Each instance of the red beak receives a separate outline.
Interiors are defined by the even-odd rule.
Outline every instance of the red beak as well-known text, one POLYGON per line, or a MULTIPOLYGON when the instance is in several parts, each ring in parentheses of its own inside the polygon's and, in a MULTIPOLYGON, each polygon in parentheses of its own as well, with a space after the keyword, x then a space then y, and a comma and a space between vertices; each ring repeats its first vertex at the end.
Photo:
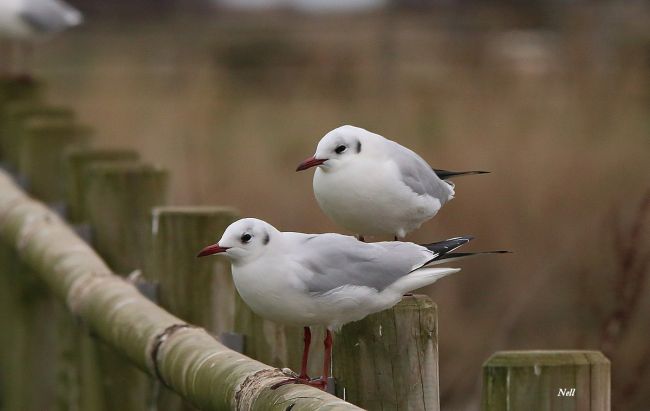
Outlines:
POLYGON ((228 247, 222 247, 217 244, 207 246, 198 253, 197 258, 200 257, 216 254, 224 252, 230 248, 228 247))
POLYGON ((318 166, 324 163, 328 159, 317 159, 313 156, 306 159, 302 162, 300 163, 296 169, 296 171, 302 171, 310 168, 316 166, 318 166))

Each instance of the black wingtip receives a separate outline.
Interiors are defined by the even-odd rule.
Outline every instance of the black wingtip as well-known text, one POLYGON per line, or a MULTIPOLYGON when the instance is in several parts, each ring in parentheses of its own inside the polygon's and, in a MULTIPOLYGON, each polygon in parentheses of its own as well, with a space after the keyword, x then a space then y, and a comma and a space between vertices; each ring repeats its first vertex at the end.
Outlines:
POLYGON ((475 238, 469 234, 465 236, 460 236, 437 242, 426 244, 420 244, 424 247, 437 254, 438 256, 443 255, 452 251, 469 242, 475 238))
POLYGON ((503 250, 495 250, 493 251, 469 252, 451 252, 440 256, 435 259, 437 261, 444 260, 459 259, 463 258, 489 254, 511 254, 513 251, 503 250))
POLYGON ((440 179, 444 180, 452 178, 467 175, 471 175, 488 174, 491 172, 487 171, 476 170, 468 171, 454 171, 438 169, 432 169, 440 179))

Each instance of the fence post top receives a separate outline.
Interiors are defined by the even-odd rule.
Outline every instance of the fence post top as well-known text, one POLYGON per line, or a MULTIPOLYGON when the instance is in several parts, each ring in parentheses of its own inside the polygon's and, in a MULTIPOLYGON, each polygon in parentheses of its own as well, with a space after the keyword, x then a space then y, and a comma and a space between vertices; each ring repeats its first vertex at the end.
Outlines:
POLYGON ((540 365, 553 366, 574 364, 578 365, 585 364, 609 364, 610 360, 601 352, 596 350, 513 350, 511 351, 499 351, 494 353, 484 362, 483 367, 522 367, 540 365))
POLYGON ((63 106, 50 105, 46 103, 27 101, 19 101, 17 102, 11 102, 4 105, 3 111, 9 116, 14 116, 45 115, 52 115, 65 116, 71 118, 75 118, 75 113, 71 108, 63 106))
POLYGON ((86 160, 90 161, 95 160, 101 160, 105 159, 109 160, 116 158, 123 160, 126 156, 130 160, 135 160, 139 159, 139 155, 135 150, 123 148, 107 148, 75 147, 66 151, 66 159, 74 161, 82 161, 86 160))
POLYGON ((167 215, 194 215, 199 216, 222 215, 227 214, 236 215, 240 214, 238 210, 232 207, 222 206, 198 205, 200 206, 157 206, 152 209, 152 213, 154 216, 167 215))
POLYGON ((128 175, 137 174, 141 175, 146 174, 161 174, 168 175, 169 173, 167 169, 161 166, 137 161, 123 160, 125 161, 100 161, 90 164, 88 168, 88 173, 91 175, 102 175, 106 176, 111 175, 128 175))

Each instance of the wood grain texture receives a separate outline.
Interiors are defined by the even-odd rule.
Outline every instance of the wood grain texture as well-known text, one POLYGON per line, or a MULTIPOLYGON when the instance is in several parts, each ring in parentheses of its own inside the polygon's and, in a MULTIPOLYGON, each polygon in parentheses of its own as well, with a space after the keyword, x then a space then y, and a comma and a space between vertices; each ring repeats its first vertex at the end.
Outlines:
POLYGON ((72 148, 69 148, 64 155, 64 170, 63 174, 66 203, 68 208, 67 216, 68 220, 74 223, 78 223, 86 221, 87 217, 84 212, 85 200, 85 191, 87 183, 88 173, 88 169, 92 164, 101 163, 107 164, 112 161, 125 162, 131 161, 135 162, 139 159, 139 155, 135 150, 121 149, 72 148))
MULTIPOLYGON (((220 207, 167 207, 155 207, 152 212, 152 246, 144 272, 145 278, 158 283, 158 303, 165 309, 188 323, 201 327, 216 337, 226 331, 232 331, 234 316, 234 305, 235 291, 230 272, 230 263, 222 257, 198 259, 196 255, 204 246, 216 242, 228 225, 237 219, 237 212, 232 209, 220 207)), ((171 390, 161 387, 158 393, 156 401, 159 410, 190 410, 195 408, 171 390)))
POLYGON ((483 390, 482 407, 483 411, 507 410, 517 411, 517 410, 610 411, 610 362, 600 351, 507 351, 497 352, 483 364, 483 390), (562 395, 560 390, 576 389, 573 395, 562 395))
POLYGON ((18 173, 26 179, 30 193, 46 202, 61 202, 65 196, 64 187, 64 154, 66 150, 75 147, 81 147, 89 143, 91 132, 90 128, 65 120, 58 119, 52 120, 35 118, 26 122, 19 154, 18 173))
POLYGON ((372 410, 439 410, 437 320, 437 307, 426 295, 404 297, 402 301, 393 308, 371 315, 360 321, 345 325, 334 337, 333 372, 337 382, 336 392, 338 396, 364 408, 372 410))
POLYGON ((168 172, 161 168, 143 163, 121 162, 98 162, 89 166, 86 182, 86 196, 85 212, 93 230, 93 244, 112 269, 125 276, 137 269, 141 269, 151 242, 151 221, 150 217, 152 208, 166 203, 169 180, 168 172))
MULTIPOLYGON (((87 216, 92 229, 93 244, 112 269, 126 276, 135 270, 142 269, 151 242, 150 227, 150 217, 151 209, 166 202, 168 183, 168 175, 165 170, 145 164, 128 162, 100 162, 89 165, 85 197, 86 201, 84 212, 87 216)), ((103 399, 106 409, 113 410, 135 411, 149 408, 156 400, 157 387, 143 372, 116 355, 110 348, 100 343, 97 347, 98 366, 102 377, 103 399)))
POLYGON ((26 126, 30 120, 36 119, 45 120, 55 120, 73 122, 75 119, 75 114, 70 108, 66 107, 47 105, 38 101, 30 102, 19 101, 6 104, 3 109, 0 133, 0 150, 2 153, 3 160, 8 167, 13 170, 17 170, 20 159, 21 147, 24 140, 26 126))

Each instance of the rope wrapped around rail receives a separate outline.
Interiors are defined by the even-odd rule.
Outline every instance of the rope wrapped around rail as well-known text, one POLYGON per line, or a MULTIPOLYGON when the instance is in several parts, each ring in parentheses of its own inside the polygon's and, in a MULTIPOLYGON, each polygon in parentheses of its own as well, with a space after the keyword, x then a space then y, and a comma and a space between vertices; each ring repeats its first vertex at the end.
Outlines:
POLYGON ((96 335, 130 360, 135 365, 177 392, 201 410, 359 410, 359 408, 322 391, 303 385, 288 385, 272 391, 271 386, 285 378, 281 371, 249 358, 227 348, 202 329, 187 324, 142 296, 133 285, 113 274, 104 261, 58 216, 44 205, 25 194, 4 171, 0 171, 0 236, 5 243, 15 249, 22 260, 31 267, 57 297, 63 301, 71 312, 89 326, 96 335))

